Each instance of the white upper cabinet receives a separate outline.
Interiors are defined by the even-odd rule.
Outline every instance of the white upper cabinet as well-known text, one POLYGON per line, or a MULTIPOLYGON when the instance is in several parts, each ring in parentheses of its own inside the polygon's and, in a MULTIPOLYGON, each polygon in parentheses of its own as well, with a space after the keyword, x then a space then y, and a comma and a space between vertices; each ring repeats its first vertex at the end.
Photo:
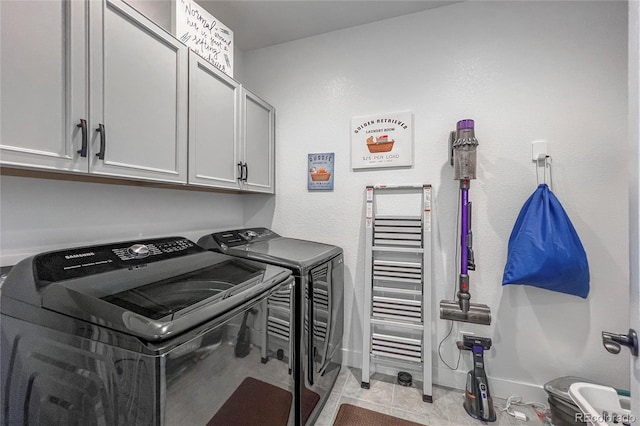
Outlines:
POLYGON ((275 117, 274 108, 250 92, 195 53, 190 52, 189 87, 189 184, 257 192, 274 193, 274 133, 275 117))
POLYGON ((242 119, 241 128, 241 147, 243 166, 241 181, 244 189, 255 192, 274 193, 275 183, 275 109, 263 100, 243 87, 242 94, 241 115, 242 119))
POLYGON ((0 1, 1 37, 0 137, 1 153, 0 162, 4 165, 71 171, 172 182, 185 183, 187 175, 187 48, 132 8, 120 1, 46 1, 0 1))
POLYGON ((189 177, 188 182, 195 185, 219 187, 233 189, 239 189, 240 154, 239 149, 239 118, 240 85, 197 54, 190 52, 189 69, 189 177))
POLYGON ((275 167, 275 109, 209 63, 122 0, 83 1, 71 0, 0 1, 0 166, 40 169, 203 186, 253 192, 274 193, 275 167))
POLYGON ((188 88, 188 48, 131 7, 119 1, 90 2, 91 42, 90 50, 91 142, 92 154, 89 167, 92 173, 117 176, 134 177, 171 182, 185 183, 187 179, 187 110, 188 88))
POLYGON ((73 171, 87 171, 87 160, 80 157, 83 131, 78 125, 83 121, 87 125, 88 116, 87 93, 87 28, 86 13, 87 3, 79 1, 0 1, 0 162, 5 165, 73 171))

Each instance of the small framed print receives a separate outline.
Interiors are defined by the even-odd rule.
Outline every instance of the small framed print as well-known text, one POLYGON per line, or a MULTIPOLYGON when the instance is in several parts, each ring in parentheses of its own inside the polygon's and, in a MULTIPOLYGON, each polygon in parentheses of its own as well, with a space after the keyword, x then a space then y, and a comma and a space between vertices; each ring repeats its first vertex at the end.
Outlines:
POLYGON ((409 112, 395 113, 354 117, 351 122, 351 164, 353 169, 413 166, 413 114, 409 112))
POLYGON ((308 154, 308 190, 334 190, 334 153, 314 153, 312 154, 308 154))

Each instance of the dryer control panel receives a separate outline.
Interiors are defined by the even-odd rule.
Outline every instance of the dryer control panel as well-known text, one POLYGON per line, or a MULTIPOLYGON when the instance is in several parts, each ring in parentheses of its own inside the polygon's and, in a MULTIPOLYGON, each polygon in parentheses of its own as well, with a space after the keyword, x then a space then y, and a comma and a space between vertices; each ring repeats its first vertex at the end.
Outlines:
MULTIPOLYGON (((247 228, 243 229, 233 230, 211 234, 211 238, 217 247, 211 247, 209 246, 212 241, 202 247, 210 249, 219 249, 223 251, 229 248, 254 242, 263 241, 279 237, 279 235, 267 228, 247 228)), ((201 244, 203 240, 202 239, 197 243, 201 244)))

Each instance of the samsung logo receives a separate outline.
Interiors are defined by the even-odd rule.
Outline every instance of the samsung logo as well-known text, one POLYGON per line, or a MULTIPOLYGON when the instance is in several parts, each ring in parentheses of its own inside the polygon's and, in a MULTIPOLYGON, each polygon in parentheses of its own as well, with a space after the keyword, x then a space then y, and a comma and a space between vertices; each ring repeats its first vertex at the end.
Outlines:
POLYGON ((86 252, 84 253, 75 254, 69 255, 65 255, 65 259, 73 259, 86 257, 93 256, 96 254, 93 252, 86 252))

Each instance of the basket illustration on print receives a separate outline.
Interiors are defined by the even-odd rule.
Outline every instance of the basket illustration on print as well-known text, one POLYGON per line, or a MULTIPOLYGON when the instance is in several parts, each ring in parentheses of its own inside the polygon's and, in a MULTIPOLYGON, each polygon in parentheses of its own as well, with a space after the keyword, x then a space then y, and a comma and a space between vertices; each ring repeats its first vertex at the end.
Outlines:
POLYGON ((331 178, 331 173, 329 172, 324 168, 320 168, 316 170, 315 168, 312 168, 310 172, 311 177, 312 181, 327 181, 331 178))
POLYGON ((375 153, 388 152, 392 150, 395 140, 391 139, 391 140, 388 139, 388 135, 383 135, 379 137, 370 136, 366 141, 368 149, 370 153, 375 153))

